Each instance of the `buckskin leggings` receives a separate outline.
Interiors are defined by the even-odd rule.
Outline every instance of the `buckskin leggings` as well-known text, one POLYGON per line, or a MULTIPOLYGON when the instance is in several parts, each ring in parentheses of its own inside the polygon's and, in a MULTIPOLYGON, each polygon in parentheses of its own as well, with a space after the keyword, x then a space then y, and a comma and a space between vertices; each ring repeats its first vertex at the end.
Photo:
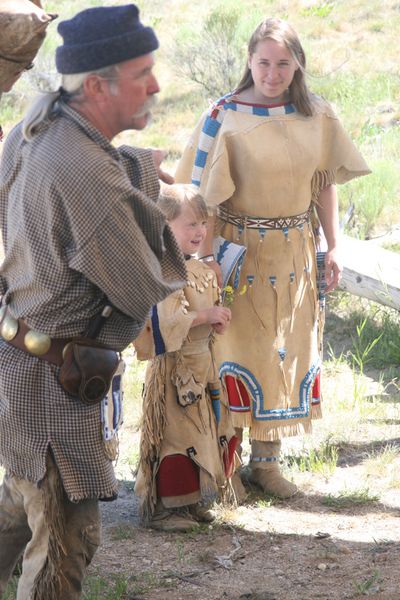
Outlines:
POLYGON ((47 462, 47 470, 44 480, 39 485, 6 474, 0 489, 0 599, 3 595, 8 582, 20 557, 23 553, 22 572, 18 583, 17 600, 78 600, 81 596, 83 578, 100 542, 101 530, 98 501, 93 499, 86 500, 75 503, 69 501, 64 492, 57 467, 49 454, 47 462), (57 486, 60 490, 59 498, 55 501, 57 486))

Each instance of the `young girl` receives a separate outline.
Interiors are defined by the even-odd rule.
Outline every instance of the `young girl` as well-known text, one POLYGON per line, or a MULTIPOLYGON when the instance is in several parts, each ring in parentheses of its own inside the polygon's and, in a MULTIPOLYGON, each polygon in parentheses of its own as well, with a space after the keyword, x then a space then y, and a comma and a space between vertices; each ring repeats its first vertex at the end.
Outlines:
POLYGON ((188 281, 185 288, 175 293, 153 308, 151 319, 135 343, 138 359, 151 359, 147 368, 143 399, 143 422, 141 439, 139 468, 135 490, 140 499, 142 516, 151 527, 166 531, 191 529, 201 520, 209 520, 213 517, 207 506, 225 487, 232 468, 236 442, 227 406, 223 400, 212 350, 214 333, 223 334, 230 321, 231 311, 219 305, 220 292, 214 272, 204 263, 193 258, 206 236, 207 208, 196 187, 189 185, 172 185, 165 188, 160 197, 158 204, 165 214, 178 243, 187 260, 188 281))

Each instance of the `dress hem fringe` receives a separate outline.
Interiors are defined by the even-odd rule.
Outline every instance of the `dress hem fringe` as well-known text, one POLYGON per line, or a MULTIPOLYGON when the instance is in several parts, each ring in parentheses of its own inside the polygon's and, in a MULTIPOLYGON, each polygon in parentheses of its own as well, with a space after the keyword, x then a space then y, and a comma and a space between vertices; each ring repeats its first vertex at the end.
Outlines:
MULTIPOLYGON (((249 435, 251 439, 262 441, 274 441, 279 440, 285 437, 291 437, 299 435, 308 434, 312 432, 312 423, 311 419, 306 420, 294 423, 282 424, 267 425, 263 422, 251 421, 250 417, 246 415, 247 419, 234 419, 234 426, 240 428, 249 427, 250 429, 249 435)), ((320 405, 312 408, 312 419, 318 419, 322 417, 322 413, 320 405)))

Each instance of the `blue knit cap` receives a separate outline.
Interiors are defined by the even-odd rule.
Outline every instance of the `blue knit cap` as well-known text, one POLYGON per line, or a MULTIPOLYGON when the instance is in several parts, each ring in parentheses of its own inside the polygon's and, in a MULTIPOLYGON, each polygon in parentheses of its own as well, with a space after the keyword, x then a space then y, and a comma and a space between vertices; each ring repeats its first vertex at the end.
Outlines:
POLYGON ((157 49, 159 44, 153 29, 142 24, 139 19, 139 9, 133 4, 122 6, 96 7, 81 11, 71 19, 59 23, 58 30, 63 39, 63 45, 56 49, 56 66, 59 73, 64 74, 72 74, 88 72, 132 59, 149 53, 157 49))

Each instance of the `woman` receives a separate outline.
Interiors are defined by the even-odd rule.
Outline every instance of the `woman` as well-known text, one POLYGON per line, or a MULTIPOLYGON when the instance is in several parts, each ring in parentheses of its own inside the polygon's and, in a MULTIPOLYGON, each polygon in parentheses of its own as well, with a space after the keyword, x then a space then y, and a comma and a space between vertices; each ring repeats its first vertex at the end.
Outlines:
MULTIPOLYGON (((176 180, 196 183, 213 213, 214 231, 230 241, 245 245, 247 250, 240 272, 232 283, 235 292, 232 307, 232 326, 217 344, 220 373, 228 392, 234 424, 240 437, 244 427, 250 427, 252 450, 250 461, 251 479, 267 493, 286 498, 297 492, 296 486, 282 477, 279 468, 280 438, 311 432, 311 419, 321 415, 319 386, 323 300, 317 286, 316 249, 316 220, 320 221, 327 244, 325 261, 326 291, 334 290, 339 280, 341 268, 338 252, 338 206, 335 185, 369 173, 369 169, 326 101, 310 93, 305 82, 305 55, 296 32, 284 21, 270 17, 260 24, 250 39, 245 72, 236 90, 217 101, 200 121, 178 167, 176 180)), ((209 234, 199 254, 218 272, 213 249, 213 240, 209 234)), ((237 475, 235 483, 239 497, 244 491, 237 475)))

